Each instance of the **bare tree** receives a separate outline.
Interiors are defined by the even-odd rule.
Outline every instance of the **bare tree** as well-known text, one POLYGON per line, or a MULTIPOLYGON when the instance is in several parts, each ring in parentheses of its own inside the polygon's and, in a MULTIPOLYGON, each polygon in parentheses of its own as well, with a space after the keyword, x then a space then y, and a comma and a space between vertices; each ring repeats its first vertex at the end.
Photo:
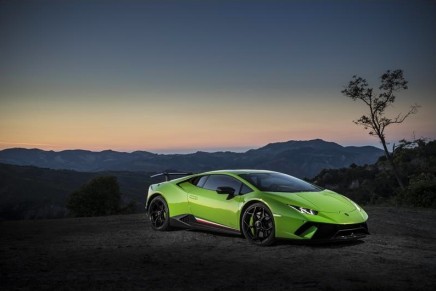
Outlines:
POLYGON ((360 125, 369 130, 369 135, 377 136, 382 144, 386 157, 392 168, 396 179, 401 189, 404 189, 404 185, 400 177, 394 162, 392 154, 388 150, 385 135, 385 129, 392 124, 401 124, 407 117, 418 112, 419 105, 415 104, 411 106, 408 112, 404 114, 400 113, 392 117, 386 117, 386 109, 395 102, 396 97, 394 93, 399 91, 408 89, 407 84, 408 82, 404 79, 402 70, 397 70, 391 71, 389 70, 381 76, 381 84, 379 87, 379 95, 373 94, 373 88, 369 88, 367 81, 361 77, 353 76, 352 79, 341 93, 355 101, 359 100, 365 103, 370 111, 367 114, 363 115, 357 120, 353 121, 355 124, 360 125))

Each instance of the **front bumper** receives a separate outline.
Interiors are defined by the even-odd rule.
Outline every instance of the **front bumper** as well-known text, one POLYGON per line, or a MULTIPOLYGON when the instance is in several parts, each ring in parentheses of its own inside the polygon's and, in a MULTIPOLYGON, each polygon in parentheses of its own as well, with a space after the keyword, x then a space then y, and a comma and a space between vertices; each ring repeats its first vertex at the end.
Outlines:
POLYGON ((341 241, 348 240, 353 240, 362 238, 369 234, 368 226, 366 222, 354 224, 334 224, 311 222, 305 222, 294 234, 304 239, 319 240, 337 240, 341 241))

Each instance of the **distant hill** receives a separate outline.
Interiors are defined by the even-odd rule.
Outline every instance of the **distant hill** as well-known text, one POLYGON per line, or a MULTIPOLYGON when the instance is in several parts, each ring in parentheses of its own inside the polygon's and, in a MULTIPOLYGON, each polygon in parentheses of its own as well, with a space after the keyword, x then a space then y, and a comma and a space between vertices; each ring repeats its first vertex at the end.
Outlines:
POLYGON ((116 176, 119 183, 123 201, 126 203, 133 201, 136 205, 138 209, 143 209, 145 202, 145 196, 148 186, 151 182, 149 173, 133 172, 95 172, 91 173, 66 170, 55 170, 30 166, 20 166, 4 164, 0 164, 0 219, 19 219, 52 218, 63 217, 68 213, 65 204, 66 200, 70 193, 76 190, 96 176, 109 175, 116 176))
POLYGON ((244 153, 226 152, 198 152, 190 154, 157 154, 144 151, 138 151, 130 153, 107 150, 99 152, 95 152, 83 150, 47 151, 36 149, 13 148, 0 151, 0 162, 8 164, 33 166, 54 169, 65 169, 86 172, 113 171, 127 171, 158 172, 168 169, 175 169, 196 172, 210 170, 231 168, 235 169, 244 168, 276 170, 300 177, 313 177, 324 169, 334 169, 346 167, 352 164, 360 165, 373 163, 383 154, 382 150, 372 146, 356 147, 344 147, 335 143, 317 139, 305 141, 292 141, 272 143, 260 148, 250 150, 244 153))

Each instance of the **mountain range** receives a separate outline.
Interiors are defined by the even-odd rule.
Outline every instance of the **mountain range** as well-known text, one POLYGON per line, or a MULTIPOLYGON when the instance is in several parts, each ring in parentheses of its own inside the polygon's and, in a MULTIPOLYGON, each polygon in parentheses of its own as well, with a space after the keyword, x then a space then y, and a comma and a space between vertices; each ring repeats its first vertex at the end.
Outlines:
POLYGON ((65 169, 83 172, 120 171, 158 172, 170 169, 175 169, 180 171, 197 172, 210 170, 232 168, 232 169, 243 168, 275 170, 293 175, 302 178, 315 176, 323 169, 334 169, 348 166, 352 164, 360 165, 373 163, 383 154, 383 150, 370 146, 357 147, 353 146, 345 147, 333 142, 329 142, 318 139, 305 141, 292 141, 272 143, 260 148, 249 150, 243 153, 229 152, 197 152, 189 154, 158 154, 145 151, 136 151, 131 153, 108 150, 97 152, 84 150, 46 151, 38 149, 11 148, 0 151, 0 163, 55 169, 65 169))
POLYGON ((141 151, 131 153, 111 151, 96 152, 81 150, 68 150, 59 152, 17 148, 0 151, 0 219, 21 219, 65 217, 68 213, 65 203, 70 194, 95 177, 111 175, 117 177, 125 204, 133 202, 138 211, 142 211, 148 186, 159 181, 149 178, 152 173, 167 170, 198 172, 209 170, 231 168, 247 168, 275 170, 297 176, 310 178, 318 174, 321 170, 347 167, 352 164, 361 165, 374 163, 383 153, 380 149, 373 147, 344 147, 332 142, 319 140, 293 141, 269 144, 261 148, 249 150, 245 153, 225 152, 198 152, 190 154, 157 154, 141 151))

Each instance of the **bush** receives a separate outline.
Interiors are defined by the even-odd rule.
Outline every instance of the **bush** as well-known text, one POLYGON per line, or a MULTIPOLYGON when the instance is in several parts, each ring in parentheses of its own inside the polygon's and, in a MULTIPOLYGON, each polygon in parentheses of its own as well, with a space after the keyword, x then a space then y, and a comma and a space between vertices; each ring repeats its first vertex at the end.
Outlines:
POLYGON ((398 197, 400 203, 407 206, 430 207, 436 208, 436 178, 434 175, 427 173, 423 173, 410 179, 408 187, 403 191, 402 191, 398 197))
POLYGON ((67 207, 70 211, 71 215, 76 217, 91 216, 100 216, 116 214, 120 213, 121 205, 121 195, 118 183, 116 177, 112 176, 101 176, 93 179, 88 183, 84 185, 78 190, 71 194, 67 202, 67 207))

